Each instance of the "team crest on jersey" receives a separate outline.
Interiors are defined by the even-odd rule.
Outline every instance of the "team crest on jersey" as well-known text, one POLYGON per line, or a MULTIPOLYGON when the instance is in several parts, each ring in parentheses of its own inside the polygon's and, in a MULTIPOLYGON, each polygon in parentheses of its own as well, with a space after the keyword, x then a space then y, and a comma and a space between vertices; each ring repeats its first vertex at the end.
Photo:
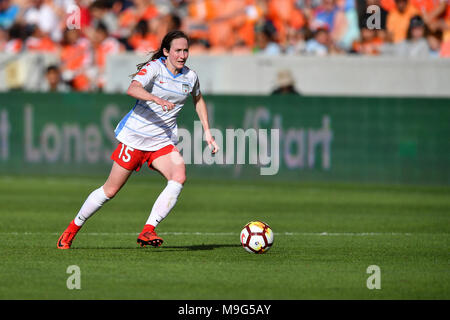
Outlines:
POLYGON ((189 91, 189 85, 187 84, 182 84, 182 92, 184 93, 188 93, 189 91))

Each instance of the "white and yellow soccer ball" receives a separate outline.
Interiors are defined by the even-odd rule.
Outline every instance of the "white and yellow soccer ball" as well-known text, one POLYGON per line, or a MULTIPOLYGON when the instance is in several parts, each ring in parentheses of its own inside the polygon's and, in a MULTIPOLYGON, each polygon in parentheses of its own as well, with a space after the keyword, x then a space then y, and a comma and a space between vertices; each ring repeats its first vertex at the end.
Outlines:
POLYGON ((268 224, 264 222, 260 221, 253 221, 246 224, 242 230, 240 234, 240 240, 242 245, 245 250, 251 253, 255 253, 260 254, 264 253, 270 249, 273 243, 274 239, 274 235, 272 230, 268 224))

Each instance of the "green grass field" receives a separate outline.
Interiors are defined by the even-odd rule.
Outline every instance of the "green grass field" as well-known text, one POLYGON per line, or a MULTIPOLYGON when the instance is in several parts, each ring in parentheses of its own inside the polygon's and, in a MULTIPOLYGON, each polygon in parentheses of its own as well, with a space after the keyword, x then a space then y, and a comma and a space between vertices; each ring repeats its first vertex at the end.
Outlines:
POLYGON ((450 237, 450 187, 307 183, 263 183, 240 181, 188 181, 175 208, 158 229, 165 242, 161 248, 138 248, 136 238, 148 216, 152 205, 165 183, 160 177, 135 175, 118 195, 91 218, 78 235, 71 250, 58 250, 55 245, 59 235, 75 215, 87 195, 103 182, 103 178, 84 178, 0 177, 0 299, 296 299, 450 299, 449 251, 450 237), (255 218, 270 224, 275 233, 275 245, 264 255, 249 254, 239 245, 240 228, 255 218), (78 265, 81 271, 81 290, 69 290, 66 286, 69 265, 78 265), (369 275, 366 270, 372 264, 381 268, 381 289, 369 290, 365 284, 369 275))

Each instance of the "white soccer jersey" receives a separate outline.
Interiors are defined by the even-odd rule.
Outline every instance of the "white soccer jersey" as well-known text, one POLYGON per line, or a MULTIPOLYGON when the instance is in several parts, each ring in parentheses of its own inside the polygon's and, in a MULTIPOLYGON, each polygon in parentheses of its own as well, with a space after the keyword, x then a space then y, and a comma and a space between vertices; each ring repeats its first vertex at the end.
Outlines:
POLYGON ((200 88, 198 78, 194 71, 185 66, 178 75, 173 75, 167 68, 164 62, 165 57, 160 59, 151 61, 144 66, 133 79, 141 83, 144 88, 151 94, 175 104, 175 107, 169 111, 164 111, 161 106, 151 101, 137 100, 135 105, 131 111, 120 121, 115 130, 116 138, 121 142, 133 148, 146 151, 154 151, 171 144, 177 144, 178 140, 176 118, 189 95, 196 96, 200 94, 200 88))

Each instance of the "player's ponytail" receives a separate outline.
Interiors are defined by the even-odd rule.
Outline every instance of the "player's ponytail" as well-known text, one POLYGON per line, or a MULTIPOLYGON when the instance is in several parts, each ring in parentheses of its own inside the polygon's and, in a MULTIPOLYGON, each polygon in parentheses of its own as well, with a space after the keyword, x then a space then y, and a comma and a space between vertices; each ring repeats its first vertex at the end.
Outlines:
POLYGON ((131 77, 133 77, 148 63, 153 60, 160 59, 158 58, 164 57, 164 53, 163 48, 170 52, 171 43, 174 39, 183 38, 187 40, 189 46, 189 39, 187 35, 183 32, 178 30, 174 30, 167 33, 163 39, 161 43, 160 48, 156 51, 152 52, 152 55, 150 59, 145 62, 141 63, 137 65, 137 72, 131 75, 131 77))

